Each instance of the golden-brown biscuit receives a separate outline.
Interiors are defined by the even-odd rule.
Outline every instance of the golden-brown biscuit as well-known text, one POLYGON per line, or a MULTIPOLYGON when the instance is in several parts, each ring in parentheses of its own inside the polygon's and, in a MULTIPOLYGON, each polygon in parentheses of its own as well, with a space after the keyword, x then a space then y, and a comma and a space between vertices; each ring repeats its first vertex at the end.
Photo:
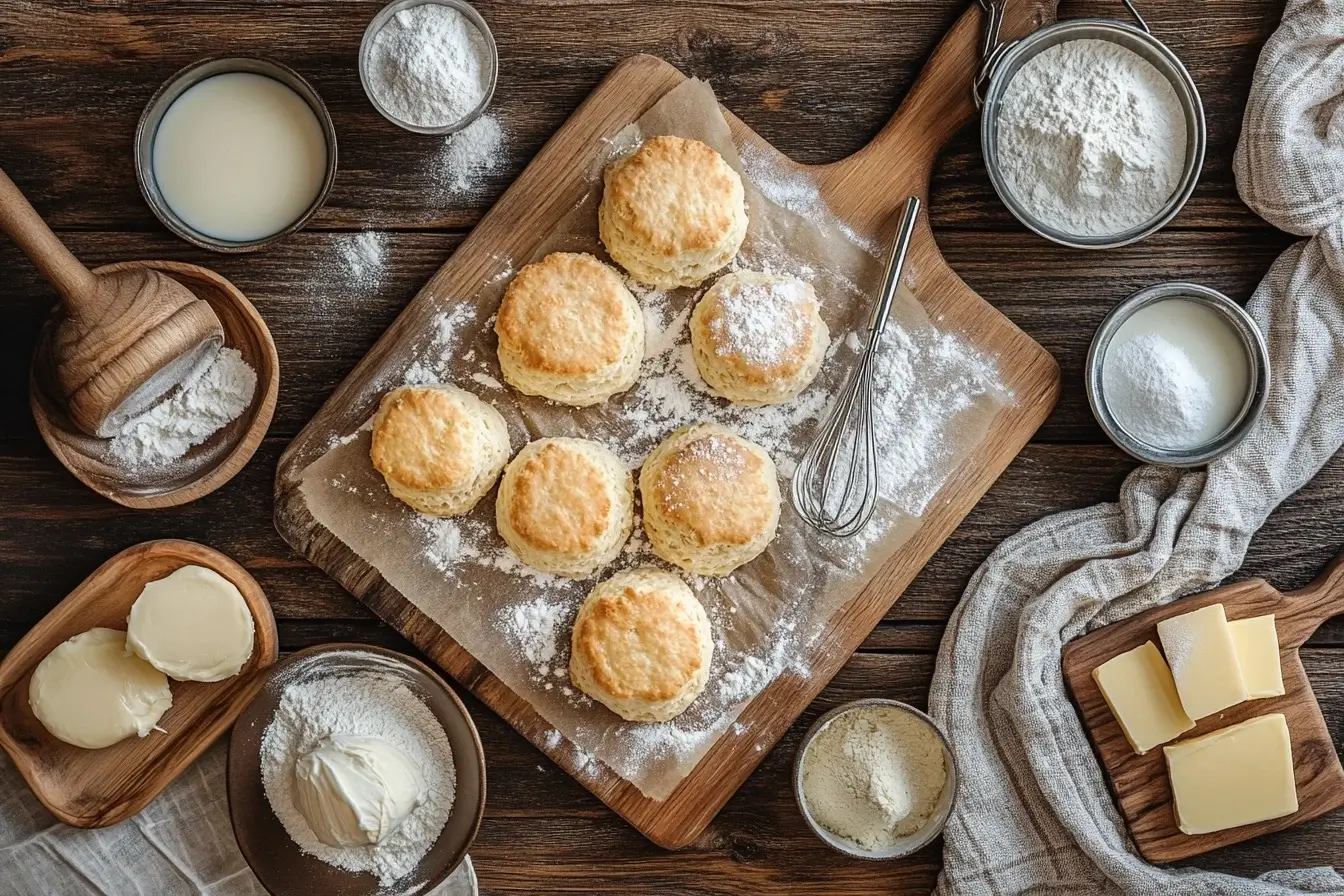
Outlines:
POLYGON ((713 636, 707 613, 684 582, 677 576, 648 566, 619 573, 593 589, 579 610, 573 630, 570 676, 576 687, 629 721, 666 721, 682 713, 701 694, 707 681, 713 652, 713 636))
POLYGON ((697 303, 690 321, 692 348, 699 373, 714 394, 748 407, 784 403, 800 394, 820 371, 830 339, 829 330, 820 315, 820 305, 811 284, 794 277, 743 270, 721 276, 697 303))
POLYGON ((591 441, 569 438, 548 438, 528 443, 506 467, 496 502, 496 520, 498 532, 523 562, 536 569, 573 578, 586 578, 616 558, 632 531, 634 487, 632 476, 617 456, 604 446, 591 441))
POLYGON ((634 153, 609 165, 604 174, 604 194, 598 210, 599 236, 611 257, 641 283, 661 289, 697 285, 732 260, 746 236, 748 221, 743 184, 737 172, 711 147, 699 141, 672 136, 658 136, 649 139, 634 153))
POLYGON ((775 465, 765 450, 717 424, 703 423, 679 429, 666 438, 647 458, 638 479, 643 502, 643 526, 653 551, 663 559, 693 573, 710 576, 725 576, 762 553, 775 535, 780 514, 781 500, 775 465))
POLYGON ((505 290, 495 327, 499 339, 498 354, 504 379, 520 391, 578 407, 595 404, 630 388, 637 379, 644 351, 645 328, 642 310, 614 269, 588 254, 557 252, 523 268, 505 290))
POLYGON ((403 386, 386 393, 374 418, 370 454, 373 465, 383 476, 391 494, 421 512, 438 516, 454 516, 468 513, 491 488, 508 459, 510 447, 506 423, 497 410, 474 395, 451 385, 403 386))

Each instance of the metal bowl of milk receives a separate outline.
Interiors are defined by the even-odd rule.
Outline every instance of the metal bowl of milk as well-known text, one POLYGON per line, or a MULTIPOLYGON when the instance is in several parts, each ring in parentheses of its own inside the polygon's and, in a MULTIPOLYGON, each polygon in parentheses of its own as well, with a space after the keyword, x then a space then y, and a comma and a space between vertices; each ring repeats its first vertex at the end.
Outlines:
POLYGON ((1207 140, 1205 115, 1196 83, 1175 53, 1150 33, 1140 17, 1140 27, 1107 19, 1070 20, 1046 27, 1013 44, 1000 45, 988 58, 981 127, 982 152, 991 182, 1007 209, 1025 226, 1049 240, 1072 248, 1103 249, 1128 245, 1159 231, 1181 211, 1195 188, 1203 166, 1207 140))
POLYGON ((280 63, 256 58, 222 57, 200 61, 178 72, 158 90, 145 109, 136 132, 136 170, 142 193, 157 217, 177 235, 198 246, 215 251, 234 253, 256 250, 300 229, 325 202, 337 170, 337 142, 332 120, 321 98, 301 76, 280 63))
POLYGON ((1256 323, 1242 307, 1218 291, 1194 283, 1171 282, 1142 289, 1113 308, 1094 335, 1087 359, 1086 391, 1095 418, 1118 447, 1143 462, 1180 467, 1202 466, 1232 449, 1248 434, 1264 410, 1270 383, 1270 360, 1266 342, 1256 323))

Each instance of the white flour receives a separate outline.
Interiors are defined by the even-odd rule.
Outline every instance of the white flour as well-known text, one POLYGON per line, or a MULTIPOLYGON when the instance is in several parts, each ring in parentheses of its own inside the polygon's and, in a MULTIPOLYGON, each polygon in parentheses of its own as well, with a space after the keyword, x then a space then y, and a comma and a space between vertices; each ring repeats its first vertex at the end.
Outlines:
POLYGON ((1201 443, 1215 411, 1215 400, 1212 386, 1186 352, 1158 334, 1150 332, 1134 337, 1106 355, 1103 381, 1106 405, 1123 428, 1131 435, 1151 445, 1166 448, 1191 448, 1201 443))
POLYGON ((291 838, 306 853, 336 867, 355 872, 371 872, 386 887, 411 872, 436 841, 452 809, 455 796, 455 769, 451 748, 442 727, 429 708, 401 682, 389 676, 370 673, 353 676, 299 680, 287 685, 274 715, 263 736, 261 754, 263 784, 270 805, 291 838), (382 844, 347 848, 330 847, 318 840, 295 803, 294 771, 296 760, 330 734, 355 734, 382 737, 406 753, 425 781, 427 797, 382 844))
POLYGON ((1002 99, 998 122, 999 166, 1010 192, 1039 220, 1070 235, 1112 236, 1146 223, 1162 209, 1178 187, 1186 158, 1187 130, 1182 106, 1174 87, 1149 61, 1107 40, 1074 40, 1052 47, 1027 62, 1012 79, 1002 99))
POLYGON ((364 291, 372 290, 382 282, 385 270, 386 234, 373 231, 363 231, 355 234, 343 234, 334 238, 334 243, 340 262, 341 273, 346 283, 364 291))
POLYGON ((131 469, 162 466, 180 458, 191 448, 202 443, 240 416, 251 404, 257 384, 257 375, 237 349, 223 348, 209 367, 194 380, 184 383, 177 393, 125 424, 111 441, 109 451, 114 462, 131 469))
POLYGON ((434 160, 432 174, 439 191, 446 197, 473 192, 479 185, 482 177, 499 167, 504 136, 504 132, 499 122, 494 116, 488 114, 480 117, 466 128, 446 138, 434 160))
POLYGON ((434 3, 424 3, 396 13, 374 37, 371 48, 369 71, 370 88, 382 106, 397 118, 420 127, 444 127, 464 118, 480 105, 489 87, 490 74, 489 51, 484 35, 457 10, 434 3))

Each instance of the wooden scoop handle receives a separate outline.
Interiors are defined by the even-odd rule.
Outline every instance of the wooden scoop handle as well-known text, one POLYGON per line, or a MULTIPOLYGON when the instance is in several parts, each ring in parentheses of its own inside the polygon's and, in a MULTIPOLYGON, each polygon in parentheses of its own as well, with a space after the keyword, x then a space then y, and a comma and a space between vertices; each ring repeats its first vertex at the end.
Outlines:
POLYGON ((1333 617, 1344 613, 1344 554, 1333 560, 1315 580, 1304 588, 1284 595, 1283 612, 1276 614, 1276 624, 1279 630, 1281 645, 1287 648, 1297 648, 1304 644, 1324 622, 1333 617))
POLYGON ((76 317, 83 317, 96 310, 90 307, 96 291, 96 277, 67 249, 4 171, 0 169, 0 227, 29 258, 62 297, 70 314, 76 317))
MULTIPOLYGON (((899 109, 868 144, 853 155, 817 170, 813 175, 824 184, 829 197, 856 197, 857 203, 834 209, 844 220, 876 233, 911 194, 927 201, 928 187, 937 157, 945 145, 976 112, 972 86, 981 61, 981 45, 986 17, 978 3, 973 3, 938 44, 899 109), (841 187, 852 180, 864 186, 853 190, 841 187)), ((1058 0, 1018 0, 1008 3, 1000 36, 1003 41, 1017 40, 1054 21, 1058 0)))

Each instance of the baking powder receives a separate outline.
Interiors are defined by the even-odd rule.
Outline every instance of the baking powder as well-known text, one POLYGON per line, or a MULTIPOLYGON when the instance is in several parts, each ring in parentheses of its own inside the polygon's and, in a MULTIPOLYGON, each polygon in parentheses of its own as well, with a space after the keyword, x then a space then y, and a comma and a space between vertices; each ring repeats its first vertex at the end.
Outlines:
POLYGON ((1038 220, 1066 234, 1097 237, 1115 235, 1148 222, 1161 211, 1179 186, 1186 158, 1187 130, 1182 104, 1171 82, 1143 57, 1108 40, 1072 40, 1046 50, 1028 61, 1013 77, 1000 103, 997 145, 999 170, 1010 193, 1038 220))
POLYGON ((286 686, 274 715, 264 733, 261 746, 262 779, 268 801, 286 831, 302 851, 336 867, 355 872, 371 872, 386 887, 411 872, 437 840, 454 804, 456 778, 452 751, 441 724, 427 706, 398 679, 375 673, 294 681, 286 686), (295 794, 295 766, 298 759, 332 734, 356 734, 383 738, 404 752, 424 780, 426 797, 381 844, 355 847, 330 847, 317 838, 297 805, 295 794))
POLYGON ((1107 406, 1121 426, 1133 436, 1151 445, 1166 448, 1192 448, 1205 441, 1215 406, 1212 385, 1185 351, 1154 331, 1134 337, 1107 354, 1103 371, 1104 394, 1107 406))
POLYGON ((209 367, 195 379, 184 383, 178 392, 141 415, 126 422, 110 443, 110 457, 121 466, 132 469, 162 466, 180 458, 191 448, 204 442, 221 429, 235 420, 251 405, 257 383, 257 375, 236 348, 223 348, 209 367))
POLYGON ((456 9, 429 2, 399 11, 373 36, 368 69, 369 87, 381 105, 396 118, 420 127, 445 127, 463 119, 481 104, 489 87, 491 71, 488 46, 482 33, 456 9))

